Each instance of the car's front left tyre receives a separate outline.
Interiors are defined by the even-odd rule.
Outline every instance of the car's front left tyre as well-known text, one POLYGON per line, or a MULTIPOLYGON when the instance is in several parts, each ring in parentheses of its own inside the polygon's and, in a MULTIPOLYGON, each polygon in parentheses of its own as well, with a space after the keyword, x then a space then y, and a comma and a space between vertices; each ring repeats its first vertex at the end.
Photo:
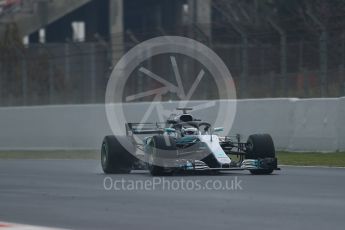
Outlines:
MULTIPOLYGON (((250 135, 248 139, 246 144, 247 152, 246 159, 263 159, 268 158, 275 159, 276 155, 275 153, 275 149, 272 137, 268 134, 253 134, 255 135, 250 135)), ((250 170, 250 173, 254 175, 267 175, 272 173, 274 169, 267 168, 269 169, 262 168, 264 169, 256 169, 250 170)))

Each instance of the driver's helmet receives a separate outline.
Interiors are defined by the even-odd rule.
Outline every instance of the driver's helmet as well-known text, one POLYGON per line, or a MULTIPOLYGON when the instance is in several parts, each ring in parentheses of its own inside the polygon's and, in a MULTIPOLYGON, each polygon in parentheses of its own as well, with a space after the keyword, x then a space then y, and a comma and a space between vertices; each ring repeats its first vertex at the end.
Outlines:
POLYGON ((186 128, 182 129, 182 133, 185 135, 198 135, 198 129, 193 127, 189 128, 186 128))

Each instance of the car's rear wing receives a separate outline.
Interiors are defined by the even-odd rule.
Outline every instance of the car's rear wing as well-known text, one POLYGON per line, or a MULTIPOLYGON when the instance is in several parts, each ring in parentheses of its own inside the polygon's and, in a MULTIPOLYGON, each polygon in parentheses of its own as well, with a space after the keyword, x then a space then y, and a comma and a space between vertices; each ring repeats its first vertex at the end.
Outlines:
POLYGON ((126 134, 127 136, 131 136, 134 134, 162 134, 164 133, 164 129, 162 126, 166 123, 127 123, 125 124, 126 128, 126 134))

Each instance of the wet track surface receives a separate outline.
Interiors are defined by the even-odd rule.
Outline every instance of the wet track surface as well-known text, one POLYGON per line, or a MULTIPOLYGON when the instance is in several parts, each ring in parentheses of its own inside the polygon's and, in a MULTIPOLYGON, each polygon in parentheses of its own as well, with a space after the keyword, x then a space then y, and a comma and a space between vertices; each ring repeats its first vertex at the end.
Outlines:
POLYGON ((102 173, 98 161, 90 160, 0 160, 0 220, 19 223, 75 229, 229 229, 343 229, 345 222, 344 214, 345 206, 345 169, 315 168, 282 167, 282 171, 277 171, 274 175, 264 176, 253 176, 246 172, 229 172, 216 175, 177 175, 164 178, 152 178, 146 171, 137 171, 128 175, 112 175, 108 177, 102 173))

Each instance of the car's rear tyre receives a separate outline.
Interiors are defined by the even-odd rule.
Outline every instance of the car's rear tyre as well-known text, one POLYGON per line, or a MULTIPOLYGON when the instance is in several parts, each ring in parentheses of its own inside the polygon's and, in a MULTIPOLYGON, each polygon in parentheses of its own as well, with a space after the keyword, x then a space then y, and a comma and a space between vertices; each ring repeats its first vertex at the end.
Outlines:
POLYGON ((152 151, 148 156, 148 168, 152 176, 161 176, 170 175, 172 172, 172 168, 163 167, 166 162, 164 162, 165 160, 169 161, 175 157, 177 156, 177 151, 176 142, 174 138, 170 136, 167 136, 159 135, 157 136, 153 136, 152 142, 153 146, 152 147, 152 151))
MULTIPOLYGON (((258 159, 271 158, 275 158, 275 149, 272 137, 268 134, 255 134, 250 136, 249 137, 246 146, 247 152, 246 159, 258 159)), ((273 173, 273 169, 256 169, 254 170, 250 170, 251 174, 258 175, 265 175, 273 173)))
POLYGON ((126 174, 130 172, 135 161, 135 157, 128 151, 134 152, 134 147, 129 138, 125 136, 106 136, 102 142, 101 155, 101 163, 104 173, 109 174, 126 174), (124 144, 127 148, 123 147, 124 144))

